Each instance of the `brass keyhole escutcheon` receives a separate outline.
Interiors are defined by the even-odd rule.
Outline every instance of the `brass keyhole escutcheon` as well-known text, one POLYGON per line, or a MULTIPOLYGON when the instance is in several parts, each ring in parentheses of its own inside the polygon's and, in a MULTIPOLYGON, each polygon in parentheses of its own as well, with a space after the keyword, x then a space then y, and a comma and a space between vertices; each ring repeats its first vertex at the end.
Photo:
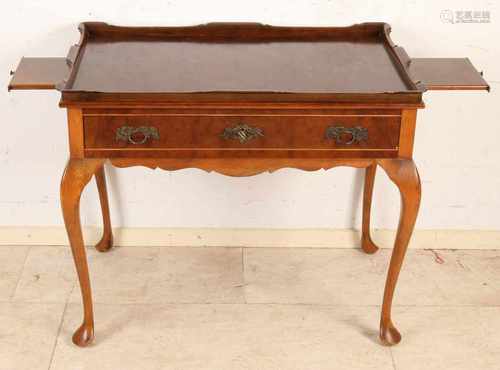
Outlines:
POLYGON ((265 137, 261 129, 254 127, 252 127, 246 124, 241 124, 236 126, 232 127, 225 128, 221 135, 224 139, 229 140, 238 140, 242 144, 257 138, 260 137, 265 137))

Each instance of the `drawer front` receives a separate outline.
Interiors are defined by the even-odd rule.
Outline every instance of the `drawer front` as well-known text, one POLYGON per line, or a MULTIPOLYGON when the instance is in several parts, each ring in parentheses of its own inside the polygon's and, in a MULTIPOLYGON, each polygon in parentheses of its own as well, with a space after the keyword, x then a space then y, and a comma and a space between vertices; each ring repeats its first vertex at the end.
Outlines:
POLYGON ((87 153, 107 153, 106 156, 124 156, 123 152, 140 152, 142 156, 158 156, 158 152, 181 151, 227 151, 234 152, 293 151, 324 152, 351 152, 378 151, 387 152, 387 156, 396 156, 398 148, 401 117, 396 115, 378 116, 364 115, 290 114, 182 114, 142 115, 112 114, 108 115, 92 115, 84 116, 85 149, 87 153))

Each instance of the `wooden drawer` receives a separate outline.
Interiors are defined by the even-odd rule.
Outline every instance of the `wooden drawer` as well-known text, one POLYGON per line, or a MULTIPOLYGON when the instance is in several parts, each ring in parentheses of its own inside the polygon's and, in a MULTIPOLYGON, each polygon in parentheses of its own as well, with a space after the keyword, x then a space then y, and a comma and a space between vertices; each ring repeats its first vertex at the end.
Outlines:
POLYGON ((219 156, 223 152, 223 156, 245 156, 249 155, 262 156, 280 156, 279 152, 309 152, 308 157, 314 152, 316 156, 367 156, 379 151, 383 157, 397 156, 401 117, 397 115, 374 115, 291 113, 234 113, 174 113, 154 114, 138 113, 96 114, 84 115, 84 130, 85 150, 87 156, 141 156, 152 157, 180 155, 184 152, 190 155, 219 156))

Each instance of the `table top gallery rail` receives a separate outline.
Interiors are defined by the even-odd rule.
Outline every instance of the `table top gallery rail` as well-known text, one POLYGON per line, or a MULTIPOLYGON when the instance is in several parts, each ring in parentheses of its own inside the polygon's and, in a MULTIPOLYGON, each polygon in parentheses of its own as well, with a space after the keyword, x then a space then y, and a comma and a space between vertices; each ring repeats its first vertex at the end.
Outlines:
POLYGON ((55 89, 61 92, 60 106, 68 109, 69 159, 60 187, 62 210, 80 284, 84 309, 83 322, 73 335, 73 342, 80 346, 88 345, 94 339, 94 321, 91 288, 79 214, 80 196, 87 183, 95 176, 102 209, 104 230, 102 239, 95 248, 104 253, 112 247, 112 235, 104 169, 105 161, 117 167, 141 166, 171 170, 193 167, 233 176, 249 176, 286 167, 311 171, 341 166, 365 168, 361 247, 368 254, 378 250, 370 237, 370 214, 376 168, 380 166, 399 189, 401 196, 401 215, 384 291, 380 327, 380 338, 383 344, 392 345, 400 342, 401 336, 392 321, 391 312, 394 290, 419 209, 421 191, 418 171, 412 159, 417 110, 425 107, 421 97, 426 90, 489 90, 489 86, 467 58, 410 58, 402 47, 394 45, 389 36, 390 26, 384 23, 366 23, 345 27, 277 27, 253 23, 216 23, 184 27, 119 27, 96 22, 80 24, 81 40, 71 47, 67 57, 51 58, 22 58, 8 86, 9 90, 55 89))

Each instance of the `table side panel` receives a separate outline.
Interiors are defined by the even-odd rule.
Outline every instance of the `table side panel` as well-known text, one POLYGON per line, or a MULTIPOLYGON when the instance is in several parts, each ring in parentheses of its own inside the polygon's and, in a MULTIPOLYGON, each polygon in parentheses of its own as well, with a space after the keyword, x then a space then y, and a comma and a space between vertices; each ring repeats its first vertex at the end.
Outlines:
POLYGON ((416 109, 408 110, 402 110, 401 123, 399 145, 399 157, 409 159, 411 159, 413 155, 414 140, 415 136, 417 113, 416 109))
POLYGON ((84 158, 84 140, 83 117, 82 110, 78 108, 70 108, 67 110, 68 128, 69 142, 70 158, 84 158))

